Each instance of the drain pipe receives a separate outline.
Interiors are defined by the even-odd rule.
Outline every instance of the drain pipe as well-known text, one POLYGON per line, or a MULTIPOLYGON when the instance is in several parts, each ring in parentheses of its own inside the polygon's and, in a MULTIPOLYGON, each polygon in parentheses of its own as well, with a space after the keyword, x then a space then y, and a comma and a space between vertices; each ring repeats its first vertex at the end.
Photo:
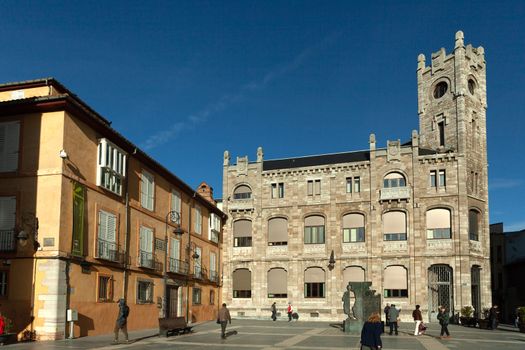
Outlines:
POLYGON ((186 254, 188 265, 188 271, 186 276, 187 280, 187 286, 186 284, 187 289, 186 294, 186 321, 187 323, 191 323, 189 319, 189 307, 190 285, 189 287, 190 273, 191 261, 190 257, 191 249, 191 244, 192 212, 192 205, 196 194, 195 191, 191 199, 190 197, 189 206, 189 212, 188 235, 188 244, 186 248, 186 254))
MULTIPOLYGON (((126 171, 125 202, 125 229, 124 242, 123 249, 124 247, 123 258, 123 285, 122 296, 127 303, 128 271, 128 256, 129 248, 130 222, 130 216, 129 193, 129 164, 131 157, 128 157, 126 164, 126 171)), ((132 155, 135 155, 137 152, 136 147, 133 151, 132 155)))

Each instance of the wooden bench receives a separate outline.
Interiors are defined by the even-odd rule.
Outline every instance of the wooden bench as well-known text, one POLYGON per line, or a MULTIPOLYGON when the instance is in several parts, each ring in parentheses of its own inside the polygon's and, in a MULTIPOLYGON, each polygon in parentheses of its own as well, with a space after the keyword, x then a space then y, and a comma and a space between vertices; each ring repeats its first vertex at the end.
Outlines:
POLYGON ((192 326, 188 326, 184 317, 175 317, 173 318, 159 318, 159 336, 163 336, 167 337, 171 334, 175 334, 175 335, 187 333, 192 333, 192 326))

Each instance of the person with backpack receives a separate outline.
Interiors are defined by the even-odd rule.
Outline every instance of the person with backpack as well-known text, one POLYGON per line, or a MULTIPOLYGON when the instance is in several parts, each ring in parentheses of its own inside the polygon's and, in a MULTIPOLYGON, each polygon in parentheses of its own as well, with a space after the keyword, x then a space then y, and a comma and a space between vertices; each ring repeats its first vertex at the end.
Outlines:
POLYGON ((129 342, 127 328, 127 319, 129 315, 129 306, 126 305, 126 303, 125 299, 120 298, 118 302, 119 306, 119 311, 114 330, 115 337, 114 338, 114 342, 117 343, 118 341, 119 334, 119 330, 121 329, 124 335, 126 343, 127 342, 129 342))
POLYGON ((450 334, 448 330, 448 326, 450 317, 446 309, 446 307, 442 306, 440 306, 439 311, 437 317, 441 326, 441 330, 440 335, 442 339, 446 338, 450 338, 450 334), (446 334, 446 336, 443 335, 446 334))

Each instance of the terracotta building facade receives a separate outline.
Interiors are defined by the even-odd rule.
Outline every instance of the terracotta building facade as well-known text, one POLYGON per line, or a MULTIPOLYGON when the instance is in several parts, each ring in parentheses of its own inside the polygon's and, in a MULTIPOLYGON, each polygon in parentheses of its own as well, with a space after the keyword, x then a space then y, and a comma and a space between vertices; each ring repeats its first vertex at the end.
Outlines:
POLYGON ((383 303, 395 304, 402 309, 401 319, 411 320, 411 310, 419 303, 427 321, 435 321, 439 304, 456 314, 465 305, 473 305, 477 312, 491 303, 489 248, 489 223, 486 136, 486 82, 484 48, 464 44, 463 33, 458 31, 453 52, 448 54, 442 49, 426 60, 424 55, 419 55, 417 69, 419 131, 413 131, 408 142, 388 141, 385 148, 378 148, 374 134, 369 135, 369 150, 271 160, 265 160, 262 148, 258 148, 256 160, 238 156, 235 163, 227 150, 224 154, 223 181, 223 210, 231 217, 225 228, 223 244, 224 262, 223 297, 236 317, 270 317, 270 305, 274 302, 283 316, 290 301, 302 320, 341 321, 347 317, 343 313, 342 296, 349 281, 372 281, 372 289, 381 294, 383 303))
POLYGON ((185 317, 189 323, 214 319, 220 304, 221 230, 226 217, 216 206, 210 187, 204 183, 194 190, 113 129, 109 122, 53 78, 25 82, 0 85, 0 275, 2 282, 0 301, 2 314, 12 319, 19 338, 58 339, 70 336, 66 318, 68 308, 79 312, 73 336, 95 335, 112 332, 118 311, 117 301, 124 297, 130 307, 128 330, 158 327, 158 318, 165 315, 185 317))

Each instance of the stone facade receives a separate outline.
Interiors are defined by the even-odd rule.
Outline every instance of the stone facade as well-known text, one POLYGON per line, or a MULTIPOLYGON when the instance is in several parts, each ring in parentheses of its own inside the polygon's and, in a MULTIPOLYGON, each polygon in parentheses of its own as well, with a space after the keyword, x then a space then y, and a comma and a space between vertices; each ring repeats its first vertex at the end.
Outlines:
POLYGON ((377 148, 374 134, 369 137, 369 150, 363 151, 265 161, 262 148, 258 148, 256 161, 250 162, 247 157, 237 157, 236 163, 231 162, 228 150, 224 155, 223 180, 223 210, 231 216, 224 230, 224 251, 223 299, 235 316, 270 318, 270 305, 275 301, 282 314, 290 300, 302 319, 340 321, 344 319, 341 298, 348 280, 372 281, 372 288, 383 294, 383 303, 393 303, 405 310, 400 316, 405 320, 411 320, 411 310, 419 303, 427 320, 434 321, 438 305, 445 304, 456 314, 462 306, 473 305, 478 309, 490 305, 489 226, 486 137, 486 93, 484 49, 463 45, 463 32, 457 32, 454 53, 447 55, 444 48, 432 55, 430 66, 426 65, 424 55, 418 55, 418 92, 419 132, 413 131, 409 142, 387 141, 387 148, 377 148), (287 237, 286 242, 269 242, 269 224, 273 218, 285 218, 287 237), (284 269, 286 274, 286 292, 275 294, 268 290, 271 269, 284 269), (236 281, 239 271, 249 271, 249 292, 236 281), (235 232, 239 220, 251 221, 251 233, 235 232), (324 230, 324 236, 312 244, 310 240, 312 225, 324 230), (364 233, 364 239, 355 238, 360 234, 344 230, 360 226, 350 222, 361 217, 364 223, 357 230, 364 233), (312 285, 310 275, 315 270, 319 279, 312 285), (330 252, 334 252, 335 263, 329 265, 330 252), (251 241, 235 238, 251 234, 251 241))

